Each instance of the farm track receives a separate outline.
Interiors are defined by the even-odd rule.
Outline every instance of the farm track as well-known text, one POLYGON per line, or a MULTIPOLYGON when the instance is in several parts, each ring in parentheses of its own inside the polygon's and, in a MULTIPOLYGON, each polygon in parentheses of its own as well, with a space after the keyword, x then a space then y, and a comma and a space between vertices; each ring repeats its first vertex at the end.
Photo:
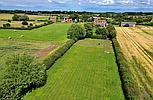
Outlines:
POLYGON ((120 28, 116 28, 118 35, 117 33, 117 38, 122 49, 123 53, 126 57, 129 62, 130 68, 130 69, 140 88, 142 98, 143 97, 145 97, 144 94, 149 95, 153 95, 153 77, 153 58, 146 52, 146 48, 148 50, 151 50, 151 44, 152 40, 147 38, 151 38, 151 35, 150 37, 144 33, 140 30, 136 28, 136 29, 127 28, 123 28, 119 27, 120 28), (149 37, 146 37, 147 36, 149 37))

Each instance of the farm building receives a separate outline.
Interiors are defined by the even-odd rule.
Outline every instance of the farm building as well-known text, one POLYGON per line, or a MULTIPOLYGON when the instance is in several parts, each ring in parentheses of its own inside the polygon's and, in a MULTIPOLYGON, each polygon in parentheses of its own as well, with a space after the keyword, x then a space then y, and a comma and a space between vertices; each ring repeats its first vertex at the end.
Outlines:
POLYGON ((135 27, 136 26, 136 22, 121 22, 120 26, 123 27, 135 27))
POLYGON ((94 21, 94 25, 100 25, 102 27, 106 27, 107 26, 107 22, 108 21, 104 20, 95 19, 94 21))
POLYGON ((51 20, 52 22, 56 23, 57 20, 57 16, 51 16, 50 18, 50 22, 51 20))

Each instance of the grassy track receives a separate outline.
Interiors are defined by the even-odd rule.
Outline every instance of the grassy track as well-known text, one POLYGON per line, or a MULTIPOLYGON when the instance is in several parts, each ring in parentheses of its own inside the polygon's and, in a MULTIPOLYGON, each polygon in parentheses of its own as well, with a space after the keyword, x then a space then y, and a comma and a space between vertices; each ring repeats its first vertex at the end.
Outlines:
POLYGON ((62 58, 58 60, 48 72, 48 79, 46 85, 43 87, 35 90, 24 97, 23 100, 124 100, 123 92, 122 92, 120 79, 119 76, 117 66, 115 62, 115 59, 111 44, 111 42, 107 40, 95 40, 85 39, 87 40, 82 40, 76 43, 62 58))

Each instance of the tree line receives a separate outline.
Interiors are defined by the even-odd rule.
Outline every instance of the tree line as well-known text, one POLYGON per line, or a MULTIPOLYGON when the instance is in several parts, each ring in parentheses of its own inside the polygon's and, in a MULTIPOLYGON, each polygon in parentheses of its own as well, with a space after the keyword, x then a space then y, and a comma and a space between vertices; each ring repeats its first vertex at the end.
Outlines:
POLYGON ((78 24, 72 24, 71 26, 68 30, 67 34, 67 38, 71 39, 78 40, 86 38, 93 38, 97 37, 95 38, 108 39, 112 39, 116 37, 116 32, 114 26, 111 24, 110 24, 106 27, 94 26, 93 23, 85 23, 84 26, 82 26, 78 24), (95 33, 94 31, 95 28, 95 33))

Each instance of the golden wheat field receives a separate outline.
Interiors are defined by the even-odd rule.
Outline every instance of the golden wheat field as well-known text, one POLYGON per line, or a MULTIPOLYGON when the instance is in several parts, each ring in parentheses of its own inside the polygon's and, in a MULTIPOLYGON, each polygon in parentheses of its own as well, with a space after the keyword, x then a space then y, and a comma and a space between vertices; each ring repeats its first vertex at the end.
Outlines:
POLYGON ((116 27, 117 33, 117 39, 121 47, 122 51, 126 58, 129 64, 129 68, 132 73, 135 80, 138 85, 141 97, 146 98, 152 96, 153 96, 153 27, 138 26, 136 27, 116 27))

